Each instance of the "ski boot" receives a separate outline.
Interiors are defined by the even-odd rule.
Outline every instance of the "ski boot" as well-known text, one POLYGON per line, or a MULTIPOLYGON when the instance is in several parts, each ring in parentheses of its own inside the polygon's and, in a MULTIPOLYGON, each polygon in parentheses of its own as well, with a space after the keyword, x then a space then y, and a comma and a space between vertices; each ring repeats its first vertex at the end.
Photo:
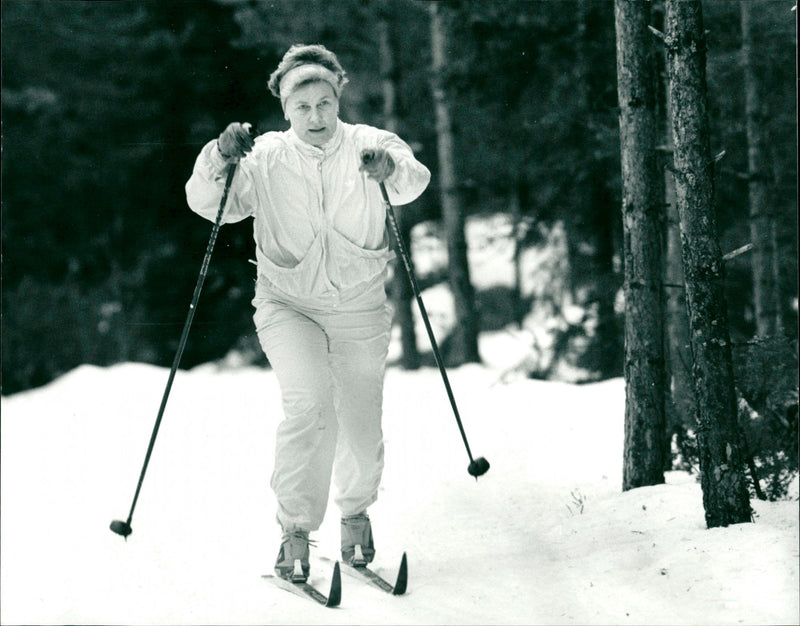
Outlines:
POLYGON ((305 582, 308 578, 310 570, 309 557, 309 535, 307 531, 299 530, 284 532, 275 567, 277 575, 292 582, 305 582))
POLYGON ((366 513, 361 513, 356 515, 341 517, 341 551, 343 562, 355 567, 364 567, 374 559, 375 550, 370 521, 366 513))

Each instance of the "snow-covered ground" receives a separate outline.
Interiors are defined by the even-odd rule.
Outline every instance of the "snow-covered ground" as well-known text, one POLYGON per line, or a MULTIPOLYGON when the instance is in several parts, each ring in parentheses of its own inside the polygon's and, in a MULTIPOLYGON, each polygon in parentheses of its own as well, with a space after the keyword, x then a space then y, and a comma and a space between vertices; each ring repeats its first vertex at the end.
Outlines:
MULTIPOLYGON (((1 399, 0 436, 0 624, 800 624, 797 490, 793 502, 754 502, 756 523, 706 530, 701 491, 693 476, 669 473, 666 485, 621 492, 624 398, 622 379, 582 386, 531 380, 512 373, 531 351, 530 331, 507 330, 480 335, 482 364, 462 367, 448 372, 474 455, 488 458, 492 469, 477 482, 467 474, 468 459, 437 369, 408 372, 390 367, 386 380, 384 425, 387 463, 379 501, 370 511, 377 543, 376 568, 392 579, 403 551, 409 553, 409 594, 397 599, 344 576, 341 608, 325 609, 273 587, 260 576, 271 571, 279 544, 274 501, 268 485, 273 459, 273 432, 282 415, 277 383, 271 370, 230 366, 236 359, 178 372, 126 543, 107 528, 112 519, 126 519, 169 371, 130 362, 105 369, 84 365, 44 387, 1 399)), ((507 217, 469 221, 471 280, 481 288, 510 284, 512 256, 507 217)), ((338 557, 338 514, 332 506, 312 552, 313 578, 325 586, 330 569, 316 557, 338 557)), ((556 278, 551 267, 560 254, 529 250, 523 280, 526 293, 556 278)), ((440 340, 453 324, 450 295, 439 285, 423 294, 440 340)), ((414 257, 421 275, 443 263, 442 246, 423 226, 414 239, 414 257)), ((424 329, 419 328, 420 348, 426 345, 424 329)))
MULTIPOLYGON (((499 385, 497 367, 470 365, 449 372, 474 454, 487 457, 493 467, 477 482, 466 473, 468 461, 437 370, 389 370, 386 381, 385 428, 387 465, 379 502, 371 509, 378 551, 375 566, 391 578, 404 550, 409 553, 410 585, 406 597, 394 598, 345 576, 342 607, 329 610, 275 588, 260 577, 271 570, 279 539, 268 482, 273 456, 272 434, 282 412, 274 373, 256 368, 230 369, 209 365, 178 373, 133 520, 134 531, 127 542, 107 529, 112 518, 126 519, 168 371, 144 364, 123 364, 108 368, 82 366, 45 387, 2 399, 0 621, 4 624, 794 624, 800 619, 798 596, 798 502, 755 503, 756 523, 706 530, 699 486, 691 476, 673 472, 665 485, 621 493, 624 387, 621 379, 581 386, 522 379, 499 385)), ((338 556, 338 516, 332 507, 311 554, 314 577, 325 586, 328 569, 316 556, 338 556)), ((481 348, 491 353, 493 336, 486 336, 481 348)))

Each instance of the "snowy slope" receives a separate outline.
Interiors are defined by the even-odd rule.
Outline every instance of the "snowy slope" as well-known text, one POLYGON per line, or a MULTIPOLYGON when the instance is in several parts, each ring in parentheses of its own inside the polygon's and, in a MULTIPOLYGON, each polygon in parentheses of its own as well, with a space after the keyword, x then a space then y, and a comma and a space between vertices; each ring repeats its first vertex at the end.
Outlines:
MULTIPOLYGON (((582 386, 524 380, 498 385, 499 369, 470 365, 449 372, 473 452, 490 460, 491 470, 477 482, 466 473, 468 461, 437 370, 387 372, 385 419, 387 465, 380 500, 371 510, 378 551, 375 565, 391 578, 403 549, 409 554, 409 595, 394 599, 345 576, 341 609, 324 609, 272 587, 259 576, 272 568, 279 538, 268 483, 273 454, 272 433, 281 415, 275 376, 267 369, 220 369, 211 364, 178 374, 133 521, 134 531, 127 542, 107 530, 110 521, 127 515, 168 371, 143 364, 125 364, 103 369, 84 365, 48 386, 2 399, 0 546, 0 623, 130 624, 798 624, 798 502, 756 503, 757 523, 706 531, 699 486, 687 474, 670 473, 667 485, 620 493, 625 384, 620 380, 582 386)), ((337 556, 339 519, 331 508, 312 555, 312 567, 323 584, 327 571, 313 555, 337 556)), ((481 349, 492 352, 491 337, 485 337, 481 349)))

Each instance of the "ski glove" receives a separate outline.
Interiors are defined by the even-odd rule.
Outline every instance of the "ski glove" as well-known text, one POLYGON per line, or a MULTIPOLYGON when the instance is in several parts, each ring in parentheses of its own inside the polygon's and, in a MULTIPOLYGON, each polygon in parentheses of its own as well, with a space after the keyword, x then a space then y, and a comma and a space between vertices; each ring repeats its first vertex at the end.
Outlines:
POLYGON ((383 149, 378 148, 374 149, 366 149, 361 152, 361 159, 362 163, 358 170, 365 173, 372 179, 379 183, 385 181, 394 171, 394 163, 390 155, 383 149))
POLYGON ((229 163, 237 161, 242 158, 251 151, 254 145, 254 141, 251 134, 252 128, 248 122, 243 124, 235 122, 228 125, 226 129, 221 133, 217 141, 217 145, 221 156, 229 163))

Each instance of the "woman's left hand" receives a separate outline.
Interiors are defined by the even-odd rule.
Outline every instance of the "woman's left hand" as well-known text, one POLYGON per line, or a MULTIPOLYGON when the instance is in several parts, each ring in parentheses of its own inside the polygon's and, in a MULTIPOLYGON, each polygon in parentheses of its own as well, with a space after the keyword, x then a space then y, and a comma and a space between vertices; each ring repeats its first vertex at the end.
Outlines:
POLYGON ((367 173, 368 177, 380 183, 386 180, 394 171, 394 163, 390 155, 383 149, 377 148, 375 149, 366 149, 361 152, 361 164, 359 171, 367 173))

